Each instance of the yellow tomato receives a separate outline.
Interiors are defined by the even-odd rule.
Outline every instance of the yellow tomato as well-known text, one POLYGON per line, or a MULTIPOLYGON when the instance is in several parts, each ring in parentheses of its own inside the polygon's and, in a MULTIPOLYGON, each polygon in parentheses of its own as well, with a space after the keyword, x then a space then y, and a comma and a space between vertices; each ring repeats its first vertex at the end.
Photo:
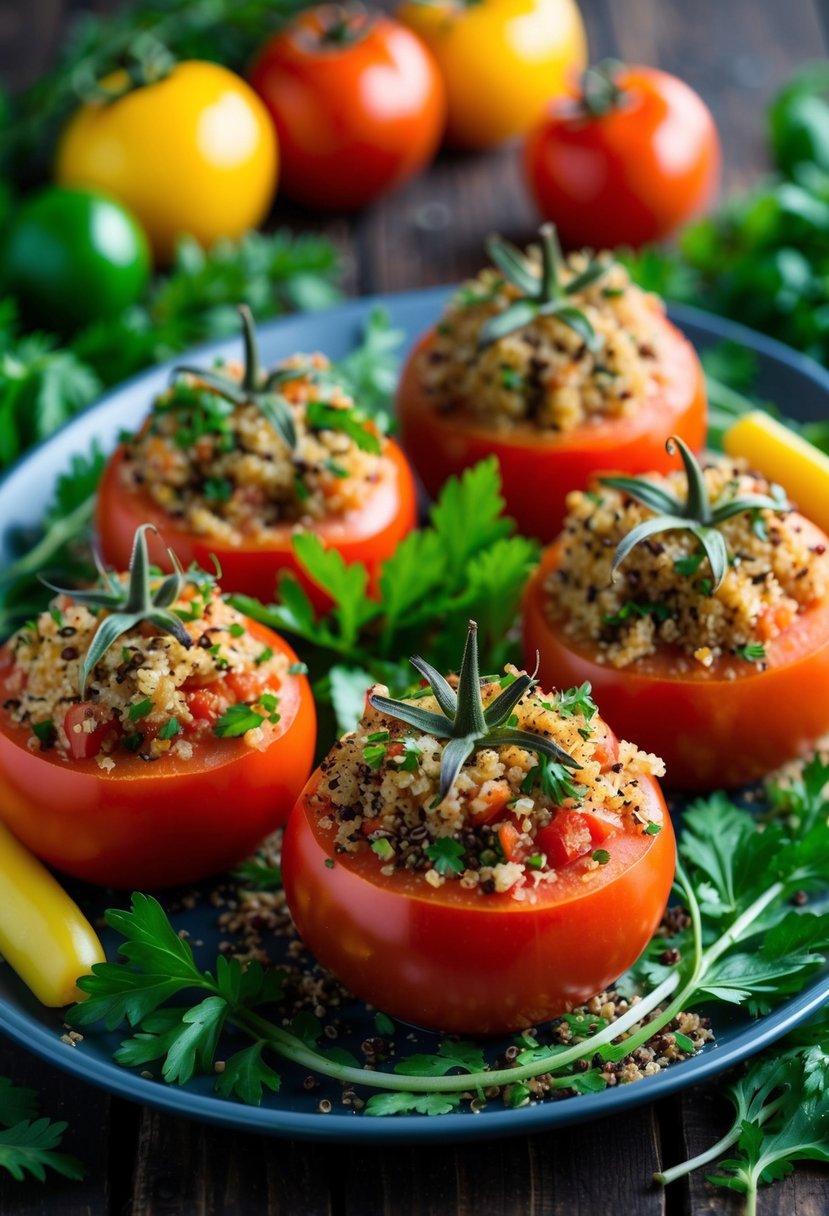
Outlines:
POLYGON ((447 142, 454 147, 485 149, 529 130, 550 98, 562 92, 569 78, 578 74, 588 63, 585 30, 575 0, 482 0, 468 5, 456 0, 406 0, 397 11, 398 18, 418 33, 431 49, 445 79, 448 105, 447 142))
POLYGON ((158 262, 170 261, 179 235, 190 234, 206 247, 223 237, 236 238, 257 225, 267 214, 276 187, 278 159, 276 138, 271 120, 261 100, 243 80, 221 65, 197 61, 180 62, 163 80, 136 88, 114 102, 85 104, 70 120, 59 143, 55 175, 60 183, 98 188, 117 198, 138 218, 148 235, 158 262))

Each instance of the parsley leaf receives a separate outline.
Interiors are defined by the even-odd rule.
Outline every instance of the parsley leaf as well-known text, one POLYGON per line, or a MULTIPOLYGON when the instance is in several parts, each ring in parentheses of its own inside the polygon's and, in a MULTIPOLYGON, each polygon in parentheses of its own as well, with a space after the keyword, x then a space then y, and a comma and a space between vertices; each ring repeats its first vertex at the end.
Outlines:
POLYGON ((450 872, 463 873, 464 865, 462 859, 465 851, 463 845, 451 837, 443 836, 437 838, 434 842, 424 848, 424 852, 433 863, 433 867, 438 874, 445 875, 450 872))
POLYGON ((214 735, 221 738, 238 738, 242 736, 248 731, 260 727, 266 718, 254 710, 247 704, 236 704, 228 707, 215 723, 213 729, 214 735))
POLYGON ((223 1098, 237 1097, 248 1105, 260 1106, 264 1091, 278 1092, 281 1084, 280 1076, 261 1058, 266 1045, 260 1041, 235 1053, 225 1061, 224 1068, 217 1078, 215 1085, 216 1092, 223 1098))
POLYGON ((416 1113, 431 1116, 447 1114, 457 1109, 460 1104, 460 1095, 451 1093, 423 1093, 417 1094, 397 1091, 377 1093, 371 1096, 364 1109, 364 1114, 370 1116, 383 1116, 416 1113))

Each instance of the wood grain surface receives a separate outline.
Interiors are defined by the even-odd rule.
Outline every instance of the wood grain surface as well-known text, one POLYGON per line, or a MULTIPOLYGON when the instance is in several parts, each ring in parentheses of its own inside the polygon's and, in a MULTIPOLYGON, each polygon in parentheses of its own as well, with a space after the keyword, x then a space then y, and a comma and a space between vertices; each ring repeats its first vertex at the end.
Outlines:
MULTIPOLYGON (((654 1172, 712 1144, 728 1123, 728 1109, 715 1084, 615 1118, 544 1135, 469 1145, 370 1149, 296 1144, 207 1127, 116 1100, 37 1061, 17 1046, 0 1039, 0 1072, 42 1091, 44 1113, 70 1122, 64 1146, 85 1161, 89 1172, 84 1182, 16 1183, 0 1171, 0 1216, 373 1216, 488 1216, 688 1216, 741 1212, 741 1200, 695 1177, 664 1192, 649 1181, 654 1172)), ((675 71, 701 92, 713 110, 725 147, 725 192, 750 186, 765 170, 763 111, 773 92, 800 63, 826 53, 829 10, 826 0, 581 0, 594 59, 611 54, 675 71)), ((394 291, 457 280, 479 266, 482 239, 496 229, 519 241, 529 236, 537 219, 522 187, 518 149, 510 148, 488 155, 443 155, 425 175, 353 220, 316 220, 279 206, 272 221, 325 230, 344 251, 348 289, 352 294, 394 291)), ((0 0, 0 78, 12 88, 36 79, 64 38, 71 15, 82 7, 102 12, 115 8, 113 0, 0 0)), ((761 1195, 760 1216, 828 1216, 829 1171, 806 1165, 761 1195)))

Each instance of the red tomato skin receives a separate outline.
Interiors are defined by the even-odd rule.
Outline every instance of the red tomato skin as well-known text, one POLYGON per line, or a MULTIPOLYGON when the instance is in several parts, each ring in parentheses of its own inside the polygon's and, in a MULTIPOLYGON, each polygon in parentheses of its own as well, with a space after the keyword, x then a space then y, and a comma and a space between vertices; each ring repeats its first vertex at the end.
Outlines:
POLYGON ((281 161, 281 187, 287 197, 321 211, 352 211, 402 184, 429 163, 438 147, 445 123, 446 105, 444 84, 431 53, 418 36, 388 16, 375 15, 366 32, 347 45, 319 46, 320 9, 304 14, 265 45, 251 72, 250 81, 271 115, 277 131, 281 161))
POLYGON ((524 166, 530 189, 543 216, 553 221, 564 244, 571 247, 586 245, 597 247, 636 246, 668 237, 711 202, 720 183, 721 147, 712 114, 697 93, 681 80, 656 68, 629 66, 615 77, 626 91, 623 103, 595 118, 579 112, 575 99, 555 99, 531 132, 525 145, 524 166))
MULTIPOLYGON (((547 549, 525 592, 523 616, 524 651, 527 656, 539 654, 539 678, 543 687, 568 687, 588 680, 604 717, 617 732, 635 739, 640 748, 660 755, 666 762, 665 787, 699 793, 721 788, 736 788, 758 780, 782 763, 809 752, 829 727, 829 700, 814 691, 829 686, 829 597, 800 614, 790 628, 766 645, 768 671, 727 658, 716 661, 712 669, 696 664, 693 673, 676 674, 671 656, 661 652, 620 670, 597 662, 593 655, 577 649, 545 615, 543 583, 559 562, 559 548, 554 545, 547 549), (746 668, 735 680, 724 677, 727 667, 746 668)), ((802 519, 817 543, 829 544, 826 537, 813 525, 802 519)))
MULTIPOLYGON (((243 740, 208 739, 203 753, 195 752, 192 760, 146 762, 120 749, 116 754, 116 768, 105 774, 93 758, 69 762, 53 751, 29 751, 30 732, 9 722, 5 711, 0 710, 0 817, 19 839, 42 860, 67 874, 98 885, 146 890, 195 881, 226 868, 247 856, 262 838, 284 821, 312 765, 316 730, 315 708, 306 678, 288 675, 279 691, 280 732, 264 752, 247 747, 243 740)), ((250 621, 249 630, 277 652, 296 658, 290 647, 272 631, 250 621)), ((0 704, 5 698, 6 671, 0 667, 0 704)))
POLYGON ((565 871, 536 905, 516 901, 510 894, 483 896, 450 882, 438 890, 402 871, 388 878, 381 875, 373 855, 335 854, 332 831, 320 829, 309 801, 321 777, 315 773, 289 818, 283 848, 283 876, 288 904, 302 938, 322 964, 365 1001, 410 1023, 460 1034, 500 1034, 529 1027, 575 1007, 612 982, 636 959, 657 927, 666 906, 675 868, 675 843, 672 827, 657 782, 644 778, 641 787, 644 806, 663 816, 663 830, 653 837, 622 833, 612 841, 610 862, 596 871, 590 885, 565 871))
MULTIPOLYGON (((291 542, 295 525, 285 524, 267 547, 252 542, 228 548, 185 530, 143 491, 124 486, 121 473, 125 450, 119 446, 107 464, 98 493, 96 512, 96 528, 103 559, 115 569, 127 569, 135 530, 141 523, 153 523, 161 534, 147 536, 150 559, 168 573, 171 569, 167 548, 172 548, 184 567, 192 563, 212 572, 214 554, 221 567, 220 583, 224 591, 251 595, 267 603, 273 602, 279 574, 287 570, 296 576, 319 612, 331 607, 329 598, 298 564, 291 542)), ((364 562, 374 583, 382 561, 391 556, 404 536, 415 526, 417 518, 416 490, 410 466, 395 442, 383 440, 384 469, 369 501, 360 509, 316 524, 313 529, 326 545, 336 549, 347 562, 364 562)))
POLYGON ((565 498, 572 489, 585 489, 594 476, 603 471, 634 473, 671 471, 675 462, 664 450, 669 435, 679 435, 696 452, 703 448, 708 420, 704 378, 695 350, 667 319, 662 321, 669 353, 666 359, 668 379, 661 394, 650 398, 634 416, 581 426, 566 434, 546 439, 531 425, 516 426, 506 435, 459 417, 441 413, 421 384, 418 368, 420 354, 431 346, 435 331, 429 330, 415 347, 403 370, 396 398, 402 443, 430 496, 435 497, 448 478, 494 453, 499 462, 507 514, 517 521, 518 531, 546 542, 558 535, 566 511, 565 498))

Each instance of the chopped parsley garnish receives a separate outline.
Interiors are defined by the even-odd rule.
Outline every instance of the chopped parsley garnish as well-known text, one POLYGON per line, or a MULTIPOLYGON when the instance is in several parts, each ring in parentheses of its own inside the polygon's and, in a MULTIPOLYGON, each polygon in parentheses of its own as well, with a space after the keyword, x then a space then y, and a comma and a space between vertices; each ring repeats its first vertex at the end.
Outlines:
POLYGON ((203 491, 205 499, 209 502, 225 502, 229 500, 233 491, 233 484, 228 478, 215 478, 211 477, 206 479, 203 486, 203 491))
POLYGON ((627 601, 616 614, 607 614, 602 618, 606 625, 617 626, 635 617, 642 617, 653 616, 657 621, 662 622, 671 618, 673 614, 672 610, 665 604, 660 602, 652 603, 638 603, 634 601, 627 601))
POLYGON ((42 748, 50 748, 55 742, 57 734, 53 721, 49 719, 44 721, 32 724, 32 729, 34 734, 41 744, 42 748))
POLYGON ((519 391, 523 388, 524 382, 523 376, 514 368, 507 366, 500 368, 500 378, 501 386, 506 389, 512 391, 519 391))
POLYGON ((333 459, 329 458, 324 463, 324 468, 334 476, 340 479, 346 479, 349 475, 348 470, 334 461, 333 459))
POLYGON ((386 755, 387 747, 387 743, 369 743, 363 749, 363 758, 372 770, 378 770, 382 765, 386 755))
POLYGON ((569 718, 578 713, 589 722, 597 712, 597 706, 592 697, 592 689, 589 681, 566 690, 559 690, 554 695, 552 704, 541 701, 542 706, 546 709, 555 709, 562 717, 569 718))
POLYGON ((652 821, 647 824, 644 830, 643 834, 652 835, 656 835, 660 833, 662 829, 661 825, 652 821))
POLYGON ((258 667, 268 661, 272 658, 274 653, 272 647, 265 647, 255 659, 254 662, 258 667))
MULTIPOLYGON (((290 663, 287 669, 287 674, 292 675, 306 675, 309 669, 306 663, 299 661, 290 663)), ((263 661, 261 657, 255 661, 258 663, 263 661)), ((268 657, 271 657, 272 651, 268 653, 268 657)))
POLYGON ((235 638, 239 638, 245 635, 246 631, 245 627, 240 622, 234 622, 228 627, 228 631, 231 636, 235 638))
POLYGON ((388 731, 384 730, 382 731, 374 732, 365 737, 368 743, 387 743, 390 739, 390 735, 388 731))
POLYGON ((458 841, 450 837, 438 837, 433 843, 425 847, 424 852, 431 861, 436 872, 441 875, 445 875, 450 872, 461 874, 465 868, 462 860, 465 851, 463 845, 458 841))
POLYGON ((142 732, 136 731, 126 735, 122 739, 122 744, 125 749, 132 753, 138 752, 143 743, 145 735, 142 732))
POLYGON ((544 855, 539 852, 528 857, 525 862, 526 866, 532 869, 539 869, 543 868, 544 862, 544 855))
POLYGON ((751 662, 759 662, 765 660, 766 656, 766 651, 763 643, 749 643, 735 649, 735 654, 746 661, 751 662))
POLYGON ((237 704, 228 707, 216 722, 212 731, 219 738, 235 738, 243 736, 247 731, 257 728, 264 722, 265 718, 246 704, 237 704))
POLYGON ((706 556, 704 551, 700 550, 696 552, 677 559, 673 562, 674 569, 677 573, 683 576, 691 576, 697 573, 706 556))
POLYGON ((569 798, 578 800, 584 792, 584 787, 573 783, 571 770, 542 753, 538 753, 538 764, 530 769, 523 781, 521 787, 523 793, 531 793, 538 782, 543 794, 549 797, 557 806, 569 798))
POLYGON ((135 721, 145 716, 150 713, 153 704, 151 698, 145 698, 139 702, 131 704, 128 710, 128 717, 130 721, 135 721))
POLYGON ((601 865, 607 864, 610 860, 610 853, 604 849, 596 849, 592 855, 592 860, 601 865))
POLYGON ((410 738, 403 739, 404 755, 400 766, 403 771, 412 772, 417 770, 421 754, 421 750, 414 739, 410 738))
POLYGON ((323 401, 312 401, 307 404, 306 411, 307 424, 311 430, 331 430, 343 433, 355 443, 359 449, 379 456, 381 449, 380 441, 374 431, 368 427, 356 409, 339 407, 323 401))
POLYGON ((171 716, 163 725, 158 732, 158 739, 168 740, 173 738, 182 731, 182 727, 175 716, 171 716))
POLYGON ((394 857, 395 853, 394 849, 391 843, 387 838, 384 837, 372 842, 370 847, 375 854, 383 861, 389 861, 394 857))

